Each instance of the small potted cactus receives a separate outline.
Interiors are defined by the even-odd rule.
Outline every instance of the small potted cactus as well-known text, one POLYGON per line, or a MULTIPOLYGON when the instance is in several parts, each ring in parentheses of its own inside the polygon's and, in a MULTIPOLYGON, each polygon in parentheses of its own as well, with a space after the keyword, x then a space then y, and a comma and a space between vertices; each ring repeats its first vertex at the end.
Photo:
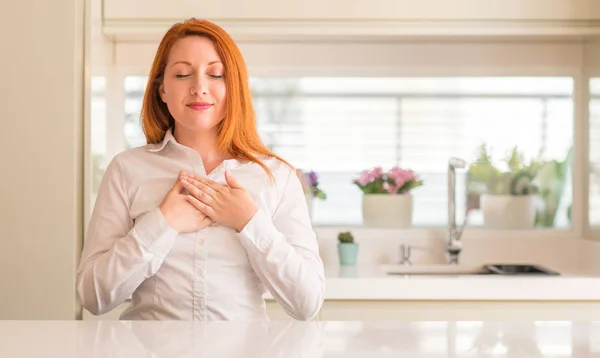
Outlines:
POLYGON ((340 232, 338 235, 338 252, 340 264, 344 266, 352 266, 356 264, 358 252, 358 244, 354 242, 354 236, 349 232, 340 232))

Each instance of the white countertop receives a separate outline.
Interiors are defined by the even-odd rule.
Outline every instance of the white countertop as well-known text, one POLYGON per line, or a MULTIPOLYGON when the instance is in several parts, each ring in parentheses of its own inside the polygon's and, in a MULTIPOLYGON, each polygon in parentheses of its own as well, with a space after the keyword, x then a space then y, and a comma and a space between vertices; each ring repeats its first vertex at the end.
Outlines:
MULTIPOLYGON (((547 268, 559 272, 560 276, 518 276, 482 275, 387 275, 376 265, 343 266, 333 265, 325 267, 326 285, 325 299, 330 300, 546 300, 589 301, 600 300, 600 273, 591 271, 545 266, 547 268)), ((266 299, 272 298, 267 294, 266 299)))
POLYGON ((259 323, 210 322, 206 323, 142 321, 0 321, 0 357, 18 358, 41 357, 47 358, 136 357, 174 357, 217 358, 221 357, 268 358, 272 357, 299 358, 344 357, 497 357, 588 357, 600 355, 600 323, 574 322, 270 322, 259 323))

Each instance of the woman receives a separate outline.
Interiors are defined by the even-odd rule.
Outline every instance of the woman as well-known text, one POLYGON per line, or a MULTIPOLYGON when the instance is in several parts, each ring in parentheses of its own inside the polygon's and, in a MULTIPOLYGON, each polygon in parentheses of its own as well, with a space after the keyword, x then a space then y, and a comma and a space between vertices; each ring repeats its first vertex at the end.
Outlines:
POLYGON ((323 303, 324 281, 323 264, 318 252, 317 240, 312 229, 302 187, 294 169, 262 144, 257 132, 245 64, 239 49, 225 31, 211 22, 192 19, 171 27, 161 41, 150 73, 142 110, 142 124, 148 145, 119 153, 110 163, 105 173, 91 218, 77 275, 77 289, 84 307, 95 315, 110 311, 131 297, 132 302, 120 319, 187 320, 268 320, 263 295, 268 291, 290 316, 300 320, 308 320, 315 316, 323 303))

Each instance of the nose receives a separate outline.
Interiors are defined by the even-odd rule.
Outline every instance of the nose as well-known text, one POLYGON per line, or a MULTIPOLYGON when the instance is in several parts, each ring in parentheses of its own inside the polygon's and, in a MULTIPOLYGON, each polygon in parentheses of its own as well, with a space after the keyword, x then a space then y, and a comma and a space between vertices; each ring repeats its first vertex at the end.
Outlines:
POLYGON ((208 91, 208 79, 201 75, 198 75, 194 84, 193 83, 194 88, 192 88, 192 93, 197 94, 206 94, 208 91))

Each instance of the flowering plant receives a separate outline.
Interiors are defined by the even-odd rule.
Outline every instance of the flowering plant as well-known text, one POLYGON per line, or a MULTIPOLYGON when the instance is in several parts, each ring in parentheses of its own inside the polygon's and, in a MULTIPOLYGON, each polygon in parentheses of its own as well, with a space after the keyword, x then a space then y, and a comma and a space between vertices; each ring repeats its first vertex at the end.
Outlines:
POLYGON ((423 185, 423 181, 411 170, 402 169, 396 166, 384 173, 381 167, 376 167, 371 170, 366 170, 362 172, 359 178, 352 181, 366 194, 407 194, 413 189, 423 185))
POLYGON ((303 171, 298 170, 298 174, 301 180, 305 193, 311 193, 313 197, 315 197, 324 200, 326 199, 326 195, 324 191, 319 188, 319 184, 318 177, 317 173, 313 171, 306 173, 301 172, 303 171))

